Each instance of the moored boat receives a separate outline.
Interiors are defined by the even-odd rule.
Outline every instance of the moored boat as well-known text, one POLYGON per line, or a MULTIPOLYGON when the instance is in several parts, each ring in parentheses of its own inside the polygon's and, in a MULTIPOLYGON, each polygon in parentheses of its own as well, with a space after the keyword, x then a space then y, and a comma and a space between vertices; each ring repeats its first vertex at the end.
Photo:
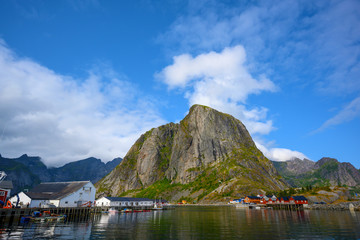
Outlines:
POLYGON ((155 203, 152 209, 153 210, 162 210, 163 209, 161 205, 156 203, 155 203))
POLYGON ((32 215, 26 216, 21 217, 20 222, 20 223, 37 222, 50 222, 65 221, 66 219, 66 215, 62 215, 54 214, 50 213, 50 211, 45 211, 42 213, 39 211, 34 211, 32 215))

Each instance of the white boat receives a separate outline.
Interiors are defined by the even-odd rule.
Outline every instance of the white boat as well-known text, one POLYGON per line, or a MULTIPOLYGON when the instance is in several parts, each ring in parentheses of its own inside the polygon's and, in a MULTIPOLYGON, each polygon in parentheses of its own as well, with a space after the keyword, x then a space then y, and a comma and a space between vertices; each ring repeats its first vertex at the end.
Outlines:
POLYGON ((161 205, 156 203, 155 201, 153 208, 151 209, 154 210, 162 210, 163 209, 161 205))

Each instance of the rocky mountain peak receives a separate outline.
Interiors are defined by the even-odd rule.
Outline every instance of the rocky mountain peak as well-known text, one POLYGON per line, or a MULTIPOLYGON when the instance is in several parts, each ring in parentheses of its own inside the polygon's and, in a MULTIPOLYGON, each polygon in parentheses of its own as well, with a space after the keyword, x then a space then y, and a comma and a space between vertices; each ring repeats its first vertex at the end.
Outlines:
POLYGON ((316 167, 318 168, 324 165, 325 164, 331 164, 335 165, 339 164, 339 161, 336 159, 334 158, 324 157, 322 158, 318 161, 316 163, 316 167))
POLYGON ((312 160, 304 159, 294 158, 294 159, 287 161, 286 160, 287 166, 287 170, 295 174, 302 174, 311 170, 314 168, 315 162, 311 161, 312 160))
POLYGON ((209 174, 213 174, 219 179, 214 182, 215 186, 232 179, 234 183, 241 178, 248 176, 248 184, 258 178, 257 182, 262 182, 257 185, 272 189, 279 189, 285 186, 283 182, 276 180, 277 173, 270 161, 264 157, 256 147, 250 135, 243 124, 232 116, 202 105, 193 105, 186 117, 177 124, 171 123, 152 129, 141 136, 131 148, 120 165, 116 168, 98 184, 100 189, 106 189, 106 194, 117 195, 129 190, 144 189, 159 181, 165 180, 175 184, 188 185, 209 174))
POLYGON ((360 173, 352 164, 348 163, 343 163, 334 158, 324 157, 315 163, 309 160, 302 160, 296 159, 287 161, 282 163, 278 163, 274 162, 274 165, 282 176, 285 178, 288 183, 294 187, 300 187, 308 185, 328 185, 337 186, 341 185, 354 186, 360 185, 360 173))

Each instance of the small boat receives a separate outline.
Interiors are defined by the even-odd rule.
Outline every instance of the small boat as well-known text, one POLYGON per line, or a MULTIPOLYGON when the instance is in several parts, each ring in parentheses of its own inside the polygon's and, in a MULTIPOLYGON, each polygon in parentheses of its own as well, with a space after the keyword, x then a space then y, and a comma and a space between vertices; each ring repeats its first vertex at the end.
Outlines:
POLYGON ((122 212, 127 213, 131 213, 134 211, 132 209, 128 209, 126 208, 121 211, 122 212))
POLYGON ((42 213, 38 211, 36 211, 31 215, 21 217, 20 222, 20 223, 37 222, 52 222, 65 221, 66 219, 66 215, 62 215, 54 214, 50 213, 50 211, 45 211, 42 213))
POLYGON ((163 209, 161 205, 156 203, 155 203, 152 209, 153 210, 162 210, 163 209))

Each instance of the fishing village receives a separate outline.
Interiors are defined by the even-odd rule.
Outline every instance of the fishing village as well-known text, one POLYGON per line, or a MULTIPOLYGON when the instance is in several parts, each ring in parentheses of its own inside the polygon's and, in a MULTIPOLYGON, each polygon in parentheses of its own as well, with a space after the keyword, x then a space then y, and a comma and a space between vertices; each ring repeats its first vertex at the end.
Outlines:
POLYGON ((94 214, 134 213, 141 212, 146 212, 162 210, 166 210, 171 207, 166 200, 160 199, 155 200, 144 198, 116 197, 101 197, 95 201, 96 190, 95 186, 89 181, 55 182, 49 182, 41 183, 33 188, 31 191, 21 192, 11 196, 12 181, 4 181, 6 173, 2 171, 0 181, 0 224, 6 222, 10 224, 17 223, 26 223, 32 221, 60 221, 85 219, 94 214))
MULTIPOLYGON (((156 199, 125 197, 101 197, 95 200, 96 192, 96 187, 89 181, 55 182, 47 182, 41 183, 29 191, 24 191, 11 195, 12 182, 5 180, 6 176, 6 172, 1 172, 0 193, 0 224, 25 224, 29 222, 43 222, 64 221, 85 220, 94 215, 99 214, 124 214, 145 212, 174 209, 175 207, 192 205, 183 200, 177 203, 170 203, 164 199, 156 199)), ((260 195, 254 196, 247 196, 243 198, 234 199, 225 204, 220 205, 239 208, 258 209, 277 209, 293 211, 303 210, 310 207, 307 197, 301 196, 277 197, 274 195, 260 195)), ((323 202, 314 204, 327 204, 323 202)))

